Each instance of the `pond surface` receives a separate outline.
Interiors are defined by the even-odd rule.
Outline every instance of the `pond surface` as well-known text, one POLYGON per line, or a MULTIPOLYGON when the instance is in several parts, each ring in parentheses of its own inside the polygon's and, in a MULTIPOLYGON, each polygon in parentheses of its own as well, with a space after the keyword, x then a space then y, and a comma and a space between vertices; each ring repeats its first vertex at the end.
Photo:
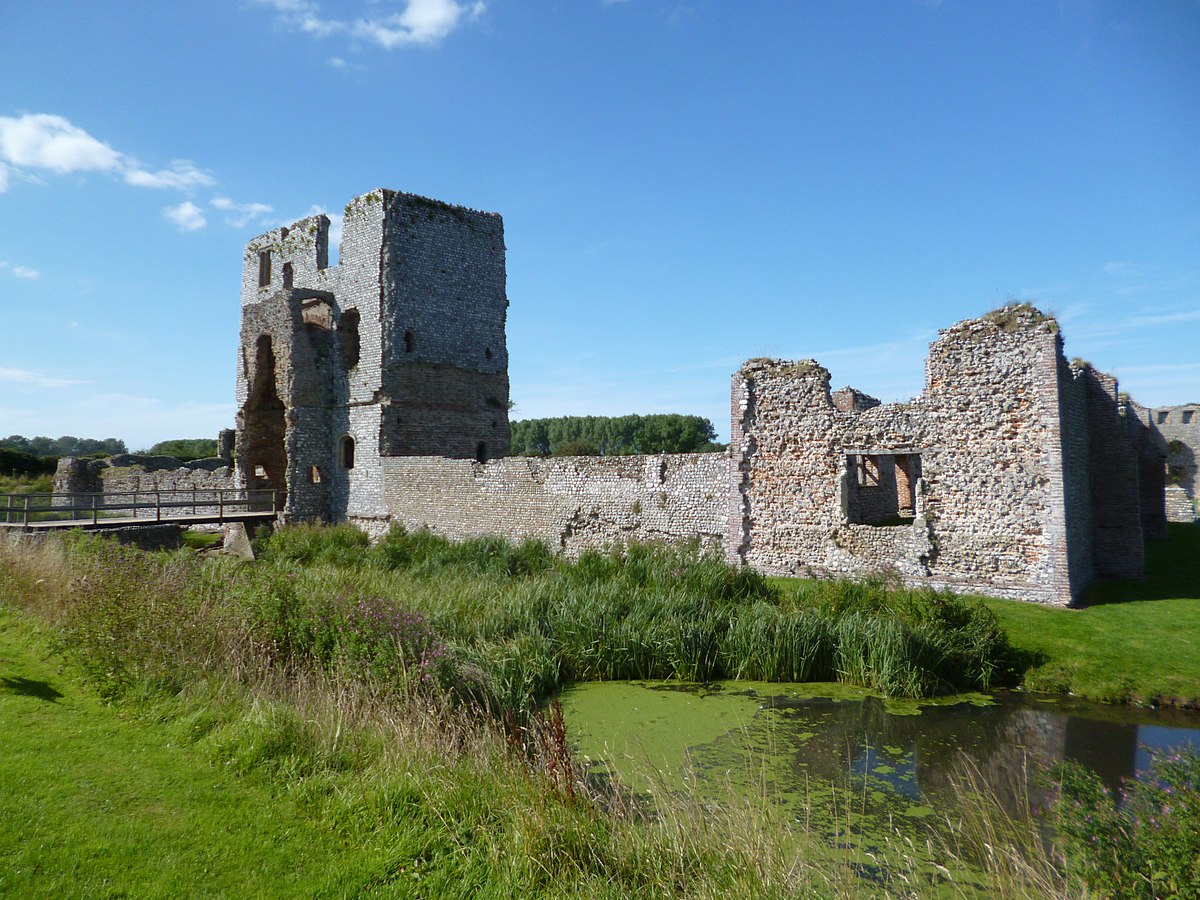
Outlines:
MULTIPOLYGON (((1011 814, 1043 804, 1047 798, 1045 773, 1056 761, 1073 760, 1092 768, 1112 787, 1146 767, 1150 751, 1184 747, 1200 750, 1200 713, 1111 706, 1011 692, 961 695, 930 702, 886 701, 859 688, 836 684, 775 684, 732 682, 701 686, 675 683, 609 682, 578 685, 561 696, 569 734, 595 779, 616 776, 629 788, 650 796, 686 788, 699 799, 720 802, 733 796, 777 804, 790 820, 819 833, 845 830, 847 803, 858 821, 914 821, 950 813, 966 779, 984 786, 1011 814)), ((870 832, 869 823, 851 830, 870 832)))

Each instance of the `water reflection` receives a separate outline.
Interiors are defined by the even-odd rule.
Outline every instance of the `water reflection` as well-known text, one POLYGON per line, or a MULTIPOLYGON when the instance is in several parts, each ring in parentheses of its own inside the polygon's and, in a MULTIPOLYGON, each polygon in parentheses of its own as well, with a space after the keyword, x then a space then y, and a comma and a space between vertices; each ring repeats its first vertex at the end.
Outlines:
POLYGON ((841 699, 812 696, 815 687, 736 684, 681 690, 679 685, 620 685, 582 685, 567 696, 568 723, 588 756, 609 758, 621 774, 636 785, 638 776, 629 774, 628 758, 667 760, 667 767, 682 768, 685 756, 699 779, 720 780, 722 787, 767 788, 784 806, 809 816, 814 783, 853 785, 863 796, 908 816, 923 816, 951 801, 965 768, 973 768, 1003 805, 1014 812, 1047 799, 1040 781, 1030 777, 1065 759, 1088 765, 1112 788, 1149 765, 1149 750, 1190 747, 1200 751, 1200 714, 1134 709, 1005 693, 954 704, 898 708, 880 699, 832 685, 830 692, 841 699), (643 706, 656 712, 645 720, 625 715, 628 708, 643 706), (711 713, 724 723, 705 734, 705 717, 711 713), (729 712, 736 697, 746 706, 741 719, 729 712), (693 743, 671 742, 674 734, 693 736, 693 743))

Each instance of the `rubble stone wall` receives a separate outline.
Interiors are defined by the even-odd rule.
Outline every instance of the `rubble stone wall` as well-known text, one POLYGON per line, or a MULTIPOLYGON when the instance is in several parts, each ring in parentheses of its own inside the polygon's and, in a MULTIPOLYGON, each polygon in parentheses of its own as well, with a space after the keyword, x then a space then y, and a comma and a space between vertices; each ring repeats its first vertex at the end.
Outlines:
MULTIPOLYGON (((187 503, 194 497, 196 501, 195 512, 202 514, 215 512, 218 508, 216 491, 238 489, 240 485, 235 472, 226 460, 215 458, 183 462, 173 457, 135 455, 129 454, 97 460, 63 458, 59 462, 54 481, 54 493, 59 494, 104 493, 103 509, 121 512, 121 504, 154 502, 154 494, 173 491, 185 493, 161 497, 164 503, 174 502, 187 503)), ((54 498, 56 507, 75 504, 69 496, 54 498)), ((141 509, 136 512, 137 517, 155 518, 154 509, 141 509)), ((193 511, 190 504, 184 511, 193 511)), ((134 515, 130 509, 125 515, 134 515)))
MULTIPOLYGON (((1056 323, 1033 312, 1014 310, 1001 317, 969 320, 944 331, 930 350, 924 395, 912 402, 862 408, 833 402, 827 372, 814 361, 794 363, 755 359, 734 376, 733 460, 738 500, 727 544, 732 559, 776 575, 857 575, 893 571, 906 581, 1060 603, 1070 597, 1059 373, 1061 355, 1056 323), (855 458, 879 459, 883 471, 899 457, 917 461, 913 520, 884 525, 855 522, 853 496, 865 486, 855 458)), ((877 489, 890 489, 897 481, 885 477, 877 489)))
MULTIPOLYGON (((584 548, 598 548, 635 541, 698 542, 705 549, 721 551, 728 514, 728 456, 719 453, 611 457, 509 458, 482 463, 438 457, 384 458, 381 473, 390 520, 410 528, 426 527, 455 540, 496 533, 517 541, 531 536, 574 555, 584 548)), ((381 522, 366 522, 368 530, 378 532, 381 522)))
POLYGON ((1193 522, 1200 510, 1200 409, 1200 404, 1147 408, 1130 403, 1132 413, 1159 438, 1166 457, 1164 474, 1166 485, 1177 485, 1192 503, 1186 505, 1177 499, 1167 501, 1167 514, 1170 521, 1193 522))

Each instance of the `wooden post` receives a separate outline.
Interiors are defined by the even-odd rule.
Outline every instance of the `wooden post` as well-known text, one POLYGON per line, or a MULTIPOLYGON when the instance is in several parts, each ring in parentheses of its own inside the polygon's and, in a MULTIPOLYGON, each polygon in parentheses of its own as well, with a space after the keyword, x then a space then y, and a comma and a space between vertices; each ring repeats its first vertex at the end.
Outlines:
POLYGON ((160 490, 155 492, 156 502, 156 521, 161 522, 161 494, 160 490))
POLYGON ((92 494, 92 523, 94 527, 98 521, 98 505, 99 495, 95 494, 92 494))

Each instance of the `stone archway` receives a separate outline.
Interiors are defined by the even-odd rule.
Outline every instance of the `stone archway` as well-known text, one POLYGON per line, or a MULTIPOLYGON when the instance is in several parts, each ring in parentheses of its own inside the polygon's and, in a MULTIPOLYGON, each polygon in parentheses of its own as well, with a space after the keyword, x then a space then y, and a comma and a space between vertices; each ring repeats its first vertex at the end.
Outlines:
POLYGON ((277 501, 280 509, 285 506, 287 494, 287 468, 285 406, 279 396, 276 381, 276 360, 270 336, 263 334, 257 340, 255 346, 255 360, 247 398, 243 411, 243 430, 241 444, 241 464, 248 489, 273 489, 279 492, 277 501))

